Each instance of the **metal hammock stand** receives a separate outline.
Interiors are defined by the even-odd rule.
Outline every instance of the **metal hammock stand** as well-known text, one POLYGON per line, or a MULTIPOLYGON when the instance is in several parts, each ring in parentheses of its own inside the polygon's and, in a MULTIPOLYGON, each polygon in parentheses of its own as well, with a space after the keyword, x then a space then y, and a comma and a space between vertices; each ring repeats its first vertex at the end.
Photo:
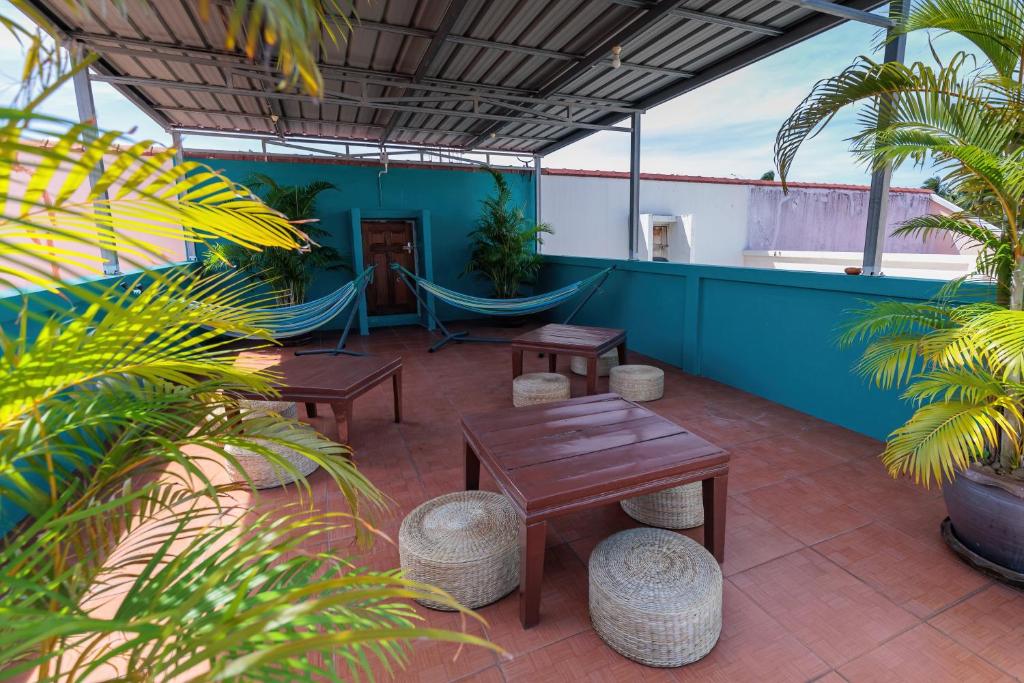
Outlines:
POLYGON ((470 296, 448 289, 415 275, 397 263, 392 263, 391 267, 399 276, 444 336, 429 348, 429 352, 435 352, 451 342, 509 343, 510 339, 472 336, 469 332, 453 332, 444 324, 424 299, 419 290, 423 290, 450 305, 484 315, 503 316, 513 316, 539 312, 553 308, 587 290, 586 296, 578 302, 562 324, 570 324, 572 320, 600 288, 615 267, 611 266, 590 277, 545 294, 513 299, 490 299, 470 296))
POLYGON ((364 356, 368 354, 345 349, 349 334, 358 309, 358 303, 368 285, 373 279, 374 266, 370 266, 355 279, 356 284, 354 294, 351 300, 347 305, 351 307, 350 311, 338 342, 334 348, 326 348, 294 351, 294 356, 319 355, 339 355, 364 356))

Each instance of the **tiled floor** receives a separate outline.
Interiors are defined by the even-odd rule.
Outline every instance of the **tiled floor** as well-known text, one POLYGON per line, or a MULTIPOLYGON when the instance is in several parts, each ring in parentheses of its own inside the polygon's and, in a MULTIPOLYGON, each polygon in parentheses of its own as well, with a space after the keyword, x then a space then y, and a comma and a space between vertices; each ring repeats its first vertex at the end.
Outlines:
MULTIPOLYGON (((937 528, 945 514, 941 494, 889 479, 876 458, 880 443, 724 385, 666 368, 666 398, 646 405, 732 452, 726 544, 723 635, 705 659, 677 670, 655 670, 632 663, 607 648, 589 626, 586 563, 594 544, 617 530, 638 525, 615 505, 555 521, 549 533, 540 625, 525 632, 520 626, 515 594, 478 611, 490 624, 483 632, 507 651, 505 658, 480 650, 458 651, 448 644, 418 644, 405 671, 396 675, 400 681, 672 681, 980 681, 1013 680, 1024 675, 1024 594, 992 583, 959 562, 944 546, 937 528)), ((436 354, 426 354, 428 334, 419 328, 377 329, 368 338, 354 338, 351 347, 402 355, 404 360, 405 422, 391 422, 390 386, 377 388, 356 403, 352 444, 360 468, 396 502, 379 526, 394 539, 403 514, 430 497, 460 489, 462 482, 461 413, 511 407, 510 353, 505 345, 453 345, 436 354)), ((381 541, 356 561, 380 569, 398 566, 398 548, 381 541)), ((323 509, 339 509, 339 499, 324 477, 313 476, 317 500, 323 509)), ((358 552, 345 532, 329 540, 330 551, 352 557, 358 552)), ((457 627, 454 616, 422 609, 430 625, 457 627)), ((546 370, 546 360, 527 358, 527 370, 546 370)), ((271 489, 263 494, 271 502, 290 493, 271 489)), ((574 396, 583 392, 582 378, 573 376, 574 396)), ((329 433, 334 426, 322 416, 315 422, 329 433)), ((562 358, 559 370, 568 374, 568 358, 562 358)), ((514 330, 487 330, 488 334, 513 334, 514 330)), ((685 533, 700 539, 700 528, 685 533)), ((483 487, 494 487, 484 474, 483 487)))

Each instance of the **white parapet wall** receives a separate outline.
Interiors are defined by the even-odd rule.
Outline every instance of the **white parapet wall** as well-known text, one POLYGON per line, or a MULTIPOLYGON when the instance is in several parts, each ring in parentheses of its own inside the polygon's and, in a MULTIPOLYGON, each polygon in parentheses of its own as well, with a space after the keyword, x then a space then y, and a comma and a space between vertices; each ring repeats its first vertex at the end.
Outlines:
MULTIPOLYGON (((864 255, 858 252, 743 250, 743 265, 751 268, 825 272, 842 272, 848 267, 860 267, 864 255)), ((969 274, 974 270, 976 254, 959 254, 955 255, 935 254, 887 253, 883 255, 882 269, 884 275, 946 280, 969 274)))

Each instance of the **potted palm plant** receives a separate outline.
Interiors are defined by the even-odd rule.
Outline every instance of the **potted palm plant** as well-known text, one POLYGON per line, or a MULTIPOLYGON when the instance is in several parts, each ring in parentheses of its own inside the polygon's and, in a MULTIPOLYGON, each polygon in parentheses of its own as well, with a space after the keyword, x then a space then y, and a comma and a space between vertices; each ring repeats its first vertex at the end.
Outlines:
POLYGON ((776 142, 776 161, 784 183, 801 144, 825 127, 842 108, 861 107, 863 127, 852 139, 853 153, 873 169, 892 164, 935 162, 947 193, 971 198, 967 208, 950 216, 920 216, 899 227, 898 233, 922 235, 941 230, 980 247, 977 270, 995 283, 995 303, 959 303, 948 295, 927 303, 879 302, 860 310, 843 335, 845 344, 867 343, 856 369, 881 388, 900 388, 916 408, 911 418, 889 436, 882 458, 892 476, 910 475, 922 485, 942 485, 949 516, 942 529, 951 547, 976 565, 1015 581, 1024 580, 1024 472, 1021 457, 1024 398, 1024 237, 1020 233, 1024 207, 1024 106, 1020 89, 1024 76, 1024 3, 1012 0, 927 0, 911 7, 906 19, 889 36, 934 29, 956 34, 972 47, 935 63, 880 63, 863 56, 839 75, 820 81, 781 127, 776 142))
POLYGON ((542 234, 553 232, 547 224, 529 225, 522 207, 513 206, 512 192, 504 175, 493 169, 488 168, 495 184, 495 194, 482 201, 483 210, 476 227, 469 235, 471 247, 470 258, 462 274, 474 273, 491 284, 491 297, 505 299, 514 298, 520 295, 520 287, 535 283, 543 260, 537 249, 537 245, 542 243, 542 234))
POLYGON ((307 239, 299 250, 273 247, 255 251, 232 241, 217 242, 207 249, 203 257, 204 269, 214 272, 231 268, 243 272, 265 283, 272 288, 280 305, 303 304, 316 269, 334 270, 348 267, 337 250, 320 242, 331 236, 328 232, 317 226, 316 205, 318 196, 324 192, 338 189, 332 183, 320 180, 304 185, 282 185, 266 174, 253 174, 245 183, 249 189, 257 193, 267 205, 287 218, 294 225, 299 227, 307 239))

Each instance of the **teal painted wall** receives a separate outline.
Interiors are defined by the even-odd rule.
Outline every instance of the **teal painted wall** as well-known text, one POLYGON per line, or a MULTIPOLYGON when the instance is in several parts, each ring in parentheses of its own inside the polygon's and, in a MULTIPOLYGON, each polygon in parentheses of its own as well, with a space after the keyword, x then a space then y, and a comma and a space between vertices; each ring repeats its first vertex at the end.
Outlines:
MULTIPOLYGON (((881 440, 910 415, 910 407, 893 392, 881 392, 850 371, 859 351, 836 348, 837 329, 850 311, 871 300, 890 299, 921 300, 932 297, 943 283, 937 281, 890 277, 870 278, 833 274, 547 256, 540 285, 546 290, 567 284, 613 264, 617 266, 604 287, 575 319, 577 323, 626 328, 630 348, 698 375, 702 375, 881 440)), ((565 306, 551 317, 567 314, 565 306)))
MULTIPOLYGON (((378 182, 379 165, 361 165, 317 159, 305 161, 291 155, 277 160, 271 155, 269 160, 211 158, 193 154, 188 158, 206 163, 241 184, 253 173, 263 173, 283 184, 300 185, 316 180, 326 180, 336 185, 340 190, 324 192, 318 199, 319 227, 331 233, 331 245, 346 255, 352 255, 349 209, 407 211, 412 219, 419 210, 430 211, 433 272, 440 285, 484 297, 489 294, 489 287, 472 276, 458 277, 469 256, 467 235, 474 227, 481 210, 481 201, 493 192, 493 180, 485 170, 434 166, 417 168, 393 164, 378 182)), ((506 172, 515 205, 523 208, 528 219, 534 215, 533 175, 528 172, 506 172)), ((352 277, 351 272, 325 272, 314 278, 310 297, 324 295, 352 277)), ((456 319, 469 315, 439 303, 438 312, 443 319, 456 319)))

